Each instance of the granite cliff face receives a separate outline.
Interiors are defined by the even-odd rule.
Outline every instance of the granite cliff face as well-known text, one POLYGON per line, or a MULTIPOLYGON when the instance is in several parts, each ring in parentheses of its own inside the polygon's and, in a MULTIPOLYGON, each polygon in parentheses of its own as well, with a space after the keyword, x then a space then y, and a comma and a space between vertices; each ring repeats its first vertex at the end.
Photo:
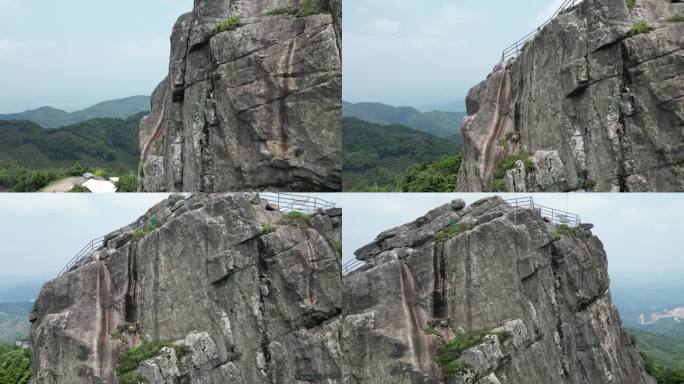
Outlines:
POLYGON ((625 0, 586 0, 560 14, 523 48, 519 56, 498 65, 486 80, 471 89, 467 98, 468 115, 463 124, 463 160, 457 190, 467 192, 506 190, 510 192, 543 191, 684 191, 684 24, 678 16, 684 16, 684 3, 677 0, 637 0, 633 8, 628 7, 625 0), (498 166, 509 158, 509 167, 498 166))
POLYGON ((606 256, 601 241, 590 233, 591 224, 577 228, 559 228, 543 219, 536 210, 512 207, 497 197, 484 200, 465 208, 462 200, 440 207, 413 222, 384 232, 372 243, 357 251, 356 257, 367 262, 366 266, 343 277, 342 365, 345 383, 418 383, 541 384, 556 383, 579 384, 612 383, 619 384, 656 383, 646 373, 638 352, 623 329, 617 312, 611 301, 606 256), (463 367, 462 374, 446 374, 436 362, 439 349, 458 334, 463 335, 482 329, 487 334, 453 361, 454 367, 463 367))
POLYGON ((174 346, 162 348, 157 355, 132 367, 130 375, 145 378, 150 383, 340 383, 339 315, 341 311, 340 237, 341 213, 339 209, 320 211, 308 219, 308 224, 285 223, 284 214, 247 194, 195 195, 190 198, 172 197, 156 206, 134 224, 106 236, 106 247, 89 255, 64 274, 44 286, 32 312, 30 340, 33 350, 32 379, 34 383, 120 383, 115 369, 123 352, 144 343, 166 341, 174 346))
POLYGON ((142 191, 159 191, 210 192, 276 190, 299 191, 336 191, 341 189, 341 0, 195 0, 193 11, 180 17, 172 33, 169 76, 161 82, 152 97, 151 113, 140 122, 141 159, 140 183, 142 191))

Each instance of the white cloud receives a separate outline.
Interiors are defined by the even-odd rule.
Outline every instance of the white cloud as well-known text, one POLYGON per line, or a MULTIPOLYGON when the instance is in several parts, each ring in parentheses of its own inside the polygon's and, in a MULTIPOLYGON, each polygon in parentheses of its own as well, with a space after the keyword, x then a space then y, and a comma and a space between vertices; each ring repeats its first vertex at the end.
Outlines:
POLYGON ((401 28, 400 24, 396 22, 386 18, 380 18, 372 21, 369 25, 370 28, 376 31, 384 33, 394 33, 399 32, 401 28))

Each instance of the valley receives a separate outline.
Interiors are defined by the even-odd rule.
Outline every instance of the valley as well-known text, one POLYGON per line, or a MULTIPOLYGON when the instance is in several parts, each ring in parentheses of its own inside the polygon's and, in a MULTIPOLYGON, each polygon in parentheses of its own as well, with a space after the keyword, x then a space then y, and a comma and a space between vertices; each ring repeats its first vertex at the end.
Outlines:
POLYGON ((53 182, 70 177, 80 176, 86 172, 124 176, 128 176, 135 181, 139 158, 138 137, 138 128, 140 120, 145 112, 140 112, 140 103, 145 101, 145 97, 135 97, 126 102, 116 101, 100 103, 83 111, 70 114, 44 114, 45 109, 10 115, 0 115, 0 191, 35 192, 53 182), (76 121, 85 117, 90 118, 70 125, 58 126, 66 121, 76 121))
POLYGON ((454 190, 461 162, 459 125, 465 113, 440 111, 422 112, 412 107, 395 107, 379 103, 351 103, 343 102, 343 190, 351 192, 450 192, 454 190))

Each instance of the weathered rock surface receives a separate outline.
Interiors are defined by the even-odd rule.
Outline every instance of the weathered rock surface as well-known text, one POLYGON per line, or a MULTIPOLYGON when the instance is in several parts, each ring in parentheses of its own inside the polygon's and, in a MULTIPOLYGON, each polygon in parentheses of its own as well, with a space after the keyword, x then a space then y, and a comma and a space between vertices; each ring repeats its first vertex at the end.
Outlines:
POLYGON ((610 297, 606 255, 600 240, 584 227, 564 231, 559 240, 554 236, 555 226, 544 220, 536 210, 512 207, 498 197, 483 200, 463 209, 462 200, 440 207, 413 222, 384 232, 372 243, 356 252, 357 258, 367 262, 365 266, 343 277, 343 304, 342 351, 344 381, 351 383, 468 383, 534 384, 655 383, 646 373, 639 354, 622 327, 620 319, 610 297), (452 338, 460 328, 466 331, 487 330, 491 332, 481 343, 461 353, 460 361, 470 367, 470 374, 446 376, 435 363, 435 354, 441 344, 452 338), (444 241, 436 241, 435 234, 454 224, 463 228, 461 233, 444 241), (437 330, 437 334, 424 330, 429 326, 437 330), (442 329, 434 324, 449 324, 442 329), (510 337, 498 336, 505 331, 510 337))
POLYGON ((526 154, 534 158, 536 170, 529 175, 523 187, 510 177, 502 183, 510 191, 575 191, 579 190, 636 192, 649 191, 684 191, 684 22, 666 21, 675 14, 684 15, 684 3, 670 0, 637 0, 634 9, 628 8, 624 0, 587 0, 559 15, 529 42, 518 57, 497 65, 487 79, 470 90, 467 99, 468 116, 463 123, 463 160, 457 190, 467 192, 490 191, 497 163, 511 155, 526 154), (646 22, 653 30, 647 33, 634 34, 629 30, 638 22, 646 22))
POLYGON ((169 75, 154 91, 150 113, 140 123, 141 163, 140 187, 142 191, 155 192, 163 191, 208 192, 274 190, 303 191, 337 191, 341 189, 341 0, 196 0, 193 11, 180 17, 173 30, 169 75), (232 18, 243 25, 220 33, 216 26, 232 18))
POLYGON ((341 305, 341 256, 335 243, 339 239, 341 214, 338 210, 321 211, 312 217, 310 229, 280 223, 284 214, 267 209, 267 203, 243 194, 211 195, 196 194, 187 199, 175 196, 157 205, 135 223, 107 236, 105 248, 92 253, 61 276, 44 286, 34 306, 30 338, 33 351, 32 379, 34 383, 117 383, 116 365, 121 352, 146 340, 174 342, 189 351, 179 356, 173 348, 164 348, 157 356, 141 363, 136 371, 152 383, 341 383, 339 332, 341 305), (155 217, 159 227, 140 232, 137 228, 152 222, 155 217), (274 223, 277 230, 271 232, 262 226, 274 223))

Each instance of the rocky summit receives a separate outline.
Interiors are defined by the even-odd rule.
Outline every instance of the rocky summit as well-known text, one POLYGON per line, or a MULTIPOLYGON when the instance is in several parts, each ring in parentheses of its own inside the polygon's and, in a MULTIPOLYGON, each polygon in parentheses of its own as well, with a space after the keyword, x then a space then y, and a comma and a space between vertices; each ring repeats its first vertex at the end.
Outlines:
POLYGON ((32 310, 30 340, 33 349, 32 382, 36 384, 91 383, 246 383, 338 383, 341 373, 338 336, 341 307, 341 209, 328 209, 309 216, 287 215, 276 210, 270 203, 250 194, 197 195, 187 198, 174 196, 156 206, 134 223, 106 236, 103 248, 92 252, 59 277, 44 286, 32 310))
POLYGON ((646 373, 640 355, 624 329, 610 296, 606 254, 600 240, 590 232, 592 225, 584 224, 575 227, 557 226, 545 220, 537 209, 515 207, 496 197, 483 200, 467 207, 462 200, 438 208, 412 222, 381 233, 375 241, 355 252, 357 259, 367 262, 363 267, 343 277, 342 351, 343 381, 351 383, 371 383, 584 384, 655 384, 654 380, 646 373))
POLYGON ((585 0, 562 12, 522 48, 519 56, 498 64, 487 79, 470 90, 467 99, 468 114, 462 127, 463 159, 457 190, 465 192, 492 191, 526 192, 587 191, 641 192, 646 191, 684 191, 684 11, 684 3, 678 0, 585 0))
POLYGON ((150 114, 140 122, 140 190, 148 192, 172 191, 207 192, 277 190, 296 191, 339 191, 341 187, 341 0, 195 0, 193 11, 180 17, 172 32, 169 74, 153 93, 150 114))

